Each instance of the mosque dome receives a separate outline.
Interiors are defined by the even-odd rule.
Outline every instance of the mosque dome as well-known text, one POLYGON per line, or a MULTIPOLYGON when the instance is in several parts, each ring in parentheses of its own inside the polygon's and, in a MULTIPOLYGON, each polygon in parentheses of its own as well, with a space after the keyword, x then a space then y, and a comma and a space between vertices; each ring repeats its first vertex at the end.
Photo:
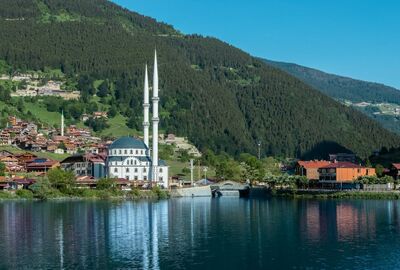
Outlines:
POLYGON ((136 139, 132 137, 126 136, 127 137, 122 137, 113 142, 110 146, 109 149, 148 149, 146 145, 145 145, 143 141, 136 139))

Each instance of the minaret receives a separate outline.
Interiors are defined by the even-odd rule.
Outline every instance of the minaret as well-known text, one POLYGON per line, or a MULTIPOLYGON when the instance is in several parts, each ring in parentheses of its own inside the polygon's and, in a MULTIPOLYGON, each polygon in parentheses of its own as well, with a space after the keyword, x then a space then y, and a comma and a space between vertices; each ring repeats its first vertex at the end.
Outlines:
POLYGON ((149 106, 150 108, 149 99, 149 89, 148 72, 147 65, 146 63, 145 72, 144 92, 144 101, 143 105, 144 111, 144 120, 143 124, 144 136, 144 142, 147 147, 149 147, 149 125, 150 127, 149 118, 149 106))
POLYGON ((62 110, 61 119, 61 136, 64 136, 64 115, 62 110))
POLYGON ((157 53, 155 50, 154 66, 153 87, 153 99, 152 97, 153 105, 153 116, 152 120, 153 124, 153 138, 152 136, 153 141, 152 145, 153 149, 152 155, 153 169, 153 181, 158 182, 158 132, 159 116, 158 109, 159 99, 158 95, 159 87, 158 68, 157 57, 157 53))

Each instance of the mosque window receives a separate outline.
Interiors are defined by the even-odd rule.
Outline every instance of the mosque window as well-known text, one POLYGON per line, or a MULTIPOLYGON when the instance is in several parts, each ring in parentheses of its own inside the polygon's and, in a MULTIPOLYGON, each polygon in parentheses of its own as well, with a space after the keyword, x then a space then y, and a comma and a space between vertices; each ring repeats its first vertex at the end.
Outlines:
POLYGON ((118 173, 118 169, 116 167, 114 170, 115 173, 118 173))
POLYGON ((135 167, 134 172, 137 173, 138 171, 137 167, 136 169, 135 167))
POLYGON ((147 176, 144 176, 144 181, 147 181, 147 176))
POLYGON ((126 155, 127 154, 127 150, 124 150, 124 154, 126 155))
POLYGON ((147 171, 146 167, 145 169, 144 167, 143 172, 146 173, 147 171))
POLYGON ((138 180, 138 177, 136 176, 135 175, 134 180, 138 180))
POLYGON ((129 173, 129 168, 126 168, 126 172, 129 173))
POLYGON ((162 182, 163 181, 163 177, 159 177, 159 181, 162 182))
POLYGON ((136 150, 136 154, 137 156, 139 152, 137 151, 139 150, 136 150))
POLYGON ((161 169, 160 167, 159 172, 162 173, 163 171, 162 167, 161 169))
POLYGON ((122 154, 122 152, 123 151, 119 150, 119 154, 122 154))
POLYGON ((131 154, 133 154, 133 150, 131 148, 130 153, 131 154))

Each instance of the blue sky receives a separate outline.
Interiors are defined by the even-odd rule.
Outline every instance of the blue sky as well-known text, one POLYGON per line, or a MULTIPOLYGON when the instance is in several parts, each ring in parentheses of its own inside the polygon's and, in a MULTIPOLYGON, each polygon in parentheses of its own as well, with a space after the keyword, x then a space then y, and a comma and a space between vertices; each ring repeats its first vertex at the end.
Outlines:
POLYGON ((395 0, 213 0, 112 0, 117 4, 167 23, 186 34, 194 33, 216 37, 244 50, 255 56, 263 57, 269 59, 295 63, 319 69, 328 72, 365 80, 383 83, 400 89, 400 1, 395 0))

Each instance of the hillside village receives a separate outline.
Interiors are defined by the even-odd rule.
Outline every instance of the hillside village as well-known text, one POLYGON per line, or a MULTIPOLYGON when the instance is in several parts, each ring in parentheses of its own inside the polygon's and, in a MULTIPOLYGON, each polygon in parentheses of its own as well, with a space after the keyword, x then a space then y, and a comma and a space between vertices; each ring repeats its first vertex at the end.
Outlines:
POLYGON ((38 74, 31 74, 17 73, 12 75, 1 75, 0 80, 8 82, 15 83, 15 91, 10 95, 13 97, 25 97, 48 96, 60 97, 63 99, 68 100, 79 99, 80 95, 80 91, 73 90, 63 89, 64 83, 60 81, 48 80, 44 80, 40 78, 38 74))

